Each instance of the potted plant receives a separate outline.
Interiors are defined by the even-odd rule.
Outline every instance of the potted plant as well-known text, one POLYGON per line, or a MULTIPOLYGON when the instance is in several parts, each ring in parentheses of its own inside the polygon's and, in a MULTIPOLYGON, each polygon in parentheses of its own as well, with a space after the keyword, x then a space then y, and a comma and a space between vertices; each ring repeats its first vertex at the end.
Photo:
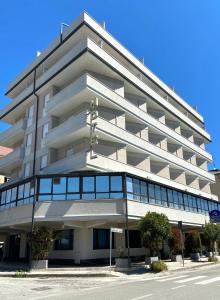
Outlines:
POLYGON ((201 243, 200 234, 198 231, 194 230, 195 231, 190 231, 186 238, 185 242, 185 246, 186 250, 190 255, 191 259, 194 261, 199 261, 200 259, 200 252, 202 247, 201 243))
POLYGON ((153 261, 158 261, 160 254, 161 249, 162 250, 163 246, 163 242, 170 236, 171 230, 171 226, 170 226, 168 218, 164 214, 160 214, 155 212, 149 212, 143 217, 142 217, 138 224, 138 227, 140 231, 143 243, 143 246, 150 251, 150 256, 146 256, 146 263, 147 265, 151 265, 153 261))
POLYGON ((115 271, 123 272, 124 271, 128 271, 130 268, 130 262, 129 258, 125 255, 125 250, 123 248, 119 248, 118 253, 118 257, 115 258, 115 271))
POLYGON ((52 246, 55 239, 55 235, 53 231, 50 229, 44 226, 34 226, 33 230, 28 236, 28 242, 31 248, 32 259, 31 264, 31 269, 44 269, 48 267, 48 254, 52 246))
POLYGON ((171 261, 178 262, 182 262, 182 235, 181 231, 177 228, 173 228, 172 231, 171 235, 168 240, 168 244, 170 249, 171 255, 171 261))
POLYGON ((206 252, 208 257, 213 257, 218 254, 217 249, 217 243, 220 239, 220 224, 212 223, 208 223, 202 228, 204 229, 203 233, 204 239, 204 243, 206 247, 207 252, 206 252))

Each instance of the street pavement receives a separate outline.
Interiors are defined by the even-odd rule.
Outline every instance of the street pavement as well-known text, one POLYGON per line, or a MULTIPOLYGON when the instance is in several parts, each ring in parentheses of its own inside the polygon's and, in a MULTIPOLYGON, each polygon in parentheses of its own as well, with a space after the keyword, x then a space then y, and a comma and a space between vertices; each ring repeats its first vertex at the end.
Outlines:
POLYGON ((117 278, 50 278, 44 279, 38 278, 25 278, 21 279, 11 278, 0 278, 0 299, 14 299, 18 300, 22 299, 35 300, 39 299, 58 300, 75 300, 73 299, 82 300, 142 300, 146 299, 153 300, 183 300, 192 300, 196 299, 201 300, 220 300, 220 264, 210 268, 204 267, 194 270, 181 271, 163 274, 141 275, 133 275, 117 278))

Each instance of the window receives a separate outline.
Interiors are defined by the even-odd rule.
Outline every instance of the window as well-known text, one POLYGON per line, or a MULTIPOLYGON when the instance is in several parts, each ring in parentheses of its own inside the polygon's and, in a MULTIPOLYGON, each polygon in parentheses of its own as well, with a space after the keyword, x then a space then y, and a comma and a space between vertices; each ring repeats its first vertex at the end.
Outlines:
POLYGON ((26 177, 30 176, 30 162, 29 162, 25 164, 24 169, 24 177, 26 177))
POLYGON ((90 177, 83 177, 83 199, 94 199, 95 197, 94 189, 95 187, 95 180, 94 176, 90 177))
POLYGON ((27 127, 30 127, 33 123, 34 108, 34 105, 33 105, 29 107, 28 112, 27 127))
MULTIPOLYGON (((129 230, 129 247, 132 248, 141 248, 142 246, 140 231, 136 230, 129 230)), ((125 232, 125 242, 126 248, 128 247, 127 238, 127 229, 125 232)))
POLYGON ((68 178, 68 193, 79 193, 79 177, 75 177, 71 178, 72 177, 68 178))
POLYGON ((160 186, 156 185, 155 186, 155 194, 156 204, 161 205, 162 203, 161 194, 161 190, 160 186))
POLYGON ((54 250, 73 250, 73 238, 74 234, 73 230, 65 230, 57 232, 58 238, 55 240, 54 245, 54 250))
POLYGON ((147 203, 148 201, 148 190, 147 192, 148 187, 146 182, 142 181, 141 180, 140 185, 141 201, 142 202, 143 202, 147 203))
POLYGON ((149 203, 154 204, 155 204, 155 194, 154 185, 152 184, 148 184, 148 189, 149 199, 149 203))
POLYGON ((122 176, 110 176, 111 191, 114 192, 112 191, 119 192, 117 191, 122 191, 122 176))
POLYGON ((162 205, 166 207, 168 206, 167 199, 167 193, 166 188, 162 187, 161 188, 161 193, 162 205))
POLYGON ((168 199, 168 203, 169 207, 174 207, 174 206, 173 191, 170 189, 168 189, 167 192, 168 199))
POLYGON ((48 155, 44 155, 41 157, 40 168, 41 170, 47 166, 48 162, 48 155))
POLYGON ((58 178, 53 178, 53 193, 53 200, 65 200, 66 196, 66 177, 56 177, 58 178), (56 195, 54 195, 54 194, 58 194, 56 195))
POLYGON ((41 178, 40 181, 40 185, 39 190, 40 194, 51 194, 52 192, 52 179, 50 178, 41 178))
MULTIPOLYGON (((94 250, 101 249, 109 249, 110 247, 110 230, 108 229, 93 229, 93 248, 94 250)), ((114 248, 114 233, 112 233, 112 248, 114 248)))
POLYGON ((42 139, 45 138, 49 131, 49 124, 47 123, 43 125, 42 130, 42 139))
POLYGON ((50 99, 50 93, 49 93, 45 95, 44 98, 44 104, 43 113, 43 117, 47 116, 46 115, 46 110, 48 103, 50 99))
POLYGON ((32 139, 32 133, 29 133, 27 136, 26 140, 26 144, 25 155, 30 155, 31 151, 32 139))

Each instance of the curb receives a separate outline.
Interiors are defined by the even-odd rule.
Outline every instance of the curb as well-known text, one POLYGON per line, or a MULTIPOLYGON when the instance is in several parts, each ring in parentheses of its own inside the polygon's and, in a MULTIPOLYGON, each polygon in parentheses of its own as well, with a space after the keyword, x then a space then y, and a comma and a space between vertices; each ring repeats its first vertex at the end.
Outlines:
POLYGON ((0 278, 18 278, 16 279, 25 278, 47 278, 51 277, 70 278, 79 278, 98 277, 117 277, 119 276, 109 273, 95 273, 91 274, 87 273, 83 274, 78 273, 72 274, 74 273, 65 274, 67 273, 32 273, 24 271, 23 270, 24 275, 22 278, 22 273, 20 278, 15 272, 9 273, 0 273, 0 278))

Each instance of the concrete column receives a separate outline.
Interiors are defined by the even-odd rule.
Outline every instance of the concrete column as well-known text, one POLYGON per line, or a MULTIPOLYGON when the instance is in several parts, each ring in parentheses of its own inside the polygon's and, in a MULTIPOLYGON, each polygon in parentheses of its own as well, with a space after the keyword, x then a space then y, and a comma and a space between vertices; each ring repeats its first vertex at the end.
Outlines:
POLYGON ((27 241, 27 237, 26 233, 21 233, 20 246, 20 251, 19 256, 20 258, 24 258, 26 257, 27 241))

